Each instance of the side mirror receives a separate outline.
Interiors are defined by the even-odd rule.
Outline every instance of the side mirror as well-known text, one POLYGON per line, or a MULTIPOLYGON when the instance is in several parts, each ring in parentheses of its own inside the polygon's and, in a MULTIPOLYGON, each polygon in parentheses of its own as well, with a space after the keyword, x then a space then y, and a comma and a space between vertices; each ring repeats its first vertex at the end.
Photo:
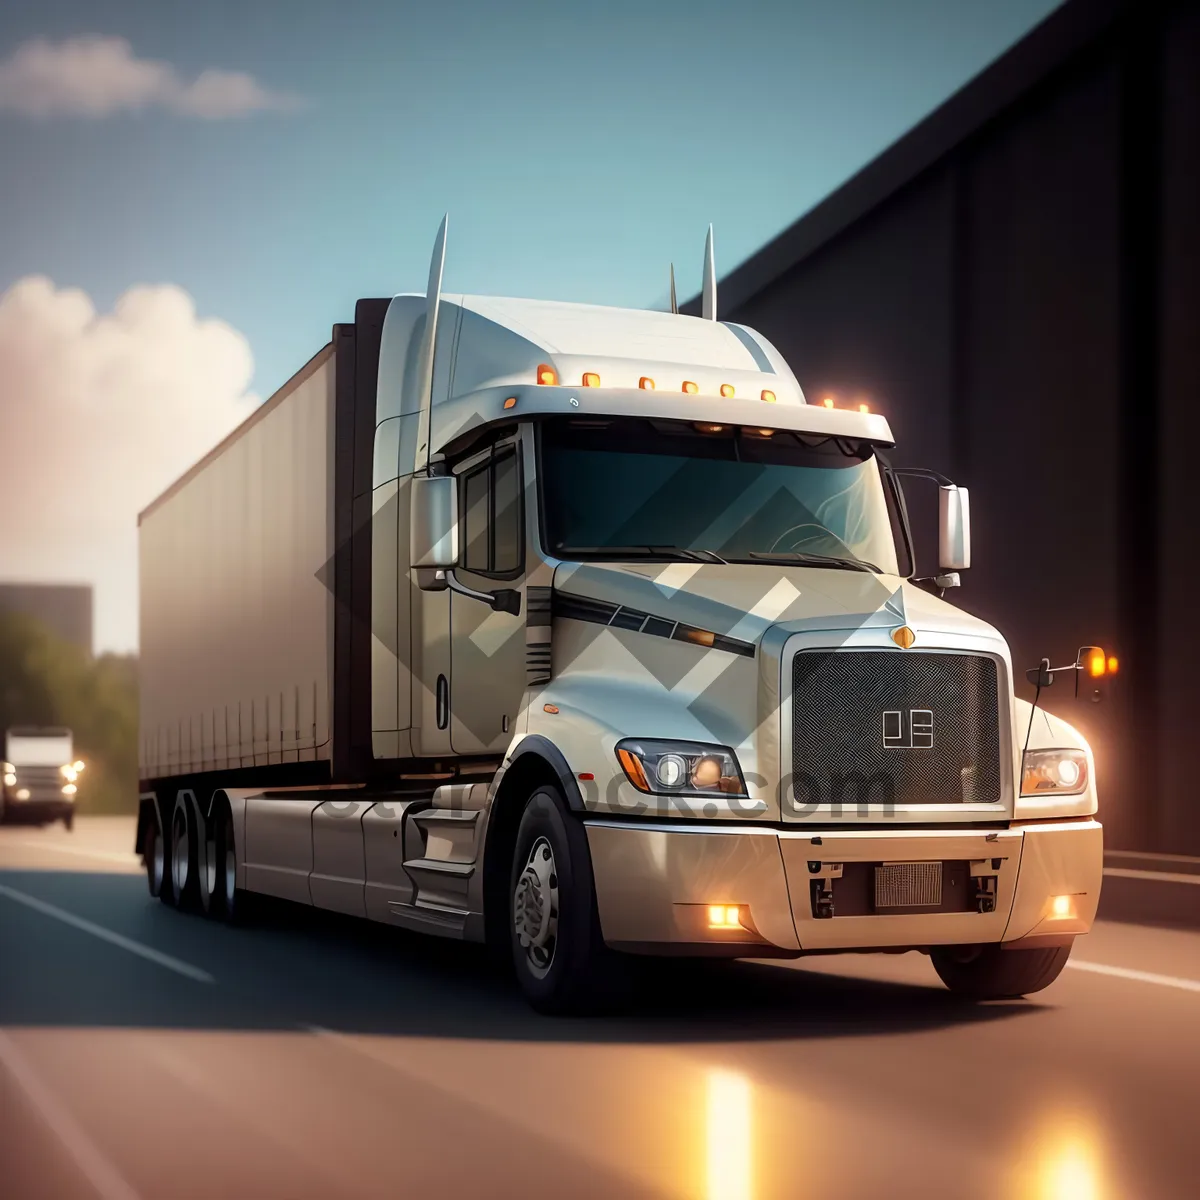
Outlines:
POLYGON ((953 485, 939 486, 939 566, 942 572, 955 572, 967 569, 971 566, 969 493, 967 489, 953 485))
POLYGON ((1118 663, 1116 656, 1108 656, 1100 646, 1086 646, 1079 649, 1076 662, 1076 696, 1081 695, 1081 678, 1083 693, 1094 702, 1099 702, 1104 694, 1109 678, 1117 673, 1118 663))
POLYGON ((410 506, 410 566, 418 570, 450 570, 458 562, 458 500, 457 481, 452 475, 428 477, 416 477, 412 480, 410 506))

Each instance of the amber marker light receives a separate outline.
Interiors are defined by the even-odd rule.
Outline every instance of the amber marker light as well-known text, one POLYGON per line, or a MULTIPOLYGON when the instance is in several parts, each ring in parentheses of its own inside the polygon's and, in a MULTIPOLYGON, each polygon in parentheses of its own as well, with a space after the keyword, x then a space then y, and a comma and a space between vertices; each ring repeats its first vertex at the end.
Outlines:
POLYGON ((760 397, 762 401, 770 403, 776 403, 776 396, 774 392, 770 390, 763 390, 760 397))
POLYGON ((700 391, 697 383, 693 381, 684 381, 682 385, 682 391, 686 394, 696 394, 700 391))
POLYGON ((1073 896, 1065 895, 1051 897, 1050 909, 1052 918, 1063 919, 1075 916, 1073 896))
POLYGON ((558 380, 557 373, 553 367, 547 364, 540 364, 537 369, 537 380, 538 384, 543 385, 553 386, 558 384, 558 380))
POLYGON ((582 386, 587 387, 600 387, 600 377, 598 373, 592 372, 585 372, 582 377, 582 386))
POLYGON ((1095 678, 1103 676, 1106 672, 1107 661, 1104 652, 1099 649, 1095 649, 1088 655, 1087 668, 1088 672, 1091 677, 1095 678))
POLYGON ((557 715, 559 712, 559 708, 555 705, 547 703, 543 707, 544 712, 551 715, 557 715))
POLYGON ((1107 670, 1108 674, 1117 674, 1119 665, 1117 656, 1110 656, 1107 661, 1107 670))
POLYGON ((835 407, 835 402, 833 397, 825 397, 822 401, 822 406, 828 409, 831 409, 835 407))
POLYGON ((869 405, 865 403, 860 403, 858 406, 858 411, 861 413, 869 413, 870 409, 869 405))
POLYGON ((503 409, 509 410, 515 407, 517 403, 517 397, 508 397, 503 403, 503 409))
POLYGON ((720 395, 725 398, 730 398, 734 396, 735 392, 734 385, 728 384, 722 384, 720 388, 720 395))
POLYGON ((709 423, 698 423, 694 423, 697 431, 705 433, 719 433, 723 431, 725 427, 721 424, 709 423))
POLYGON ((655 382, 653 378, 644 376, 639 378, 639 388, 646 390, 655 390, 655 382))
POLYGON ((737 929, 741 927, 740 914, 740 907, 735 905, 708 905, 708 911, 709 927, 715 929, 737 929))
POLYGON ((622 748, 617 750, 618 759, 626 775, 636 788, 643 792, 649 793, 650 789, 642 763, 636 756, 627 749, 622 748))

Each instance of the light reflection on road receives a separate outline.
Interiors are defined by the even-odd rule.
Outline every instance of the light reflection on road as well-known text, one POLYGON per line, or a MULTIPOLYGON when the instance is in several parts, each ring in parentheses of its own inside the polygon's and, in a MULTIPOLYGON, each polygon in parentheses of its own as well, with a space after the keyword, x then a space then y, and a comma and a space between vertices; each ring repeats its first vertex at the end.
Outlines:
POLYGON ((722 1070, 709 1071, 707 1082, 707 1200, 751 1200, 753 1179, 753 1138, 752 1087, 748 1079, 739 1073, 722 1070))

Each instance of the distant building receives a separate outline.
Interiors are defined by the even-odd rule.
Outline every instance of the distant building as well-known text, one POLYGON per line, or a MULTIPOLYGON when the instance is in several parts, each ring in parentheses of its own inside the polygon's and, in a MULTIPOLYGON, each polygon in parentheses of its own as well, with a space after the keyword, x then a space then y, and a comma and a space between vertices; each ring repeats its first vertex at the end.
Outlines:
POLYGON ((93 651, 93 589, 89 585, 16 583, 0 583, 0 612, 18 612, 40 620, 62 639, 80 647, 90 656, 93 651))
MULTIPOLYGON (((824 201, 719 282, 718 317, 757 328, 783 352, 812 401, 867 402, 888 417, 898 440, 894 462, 938 469, 971 489, 976 564, 951 599, 1002 628, 1012 647, 1019 693, 1033 699, 1022 674, 1043 655, 1069 662, 1079 642, 1101 644, 1121 658, 1111 702, 1095 707, 1071 702, 1069 684, 1046 695, 1048 706, 1089 735, 1096 751, 1106 844, 1200 855, 1200 818, 1191 748, 1200 719, 1200 640, 1195 636, 1195 449, 1200 428, 1200 6, 1197 0, 1069 0, 1030 34, 824 201)), ((697 298, 681 310, 700 315, 697 298)))

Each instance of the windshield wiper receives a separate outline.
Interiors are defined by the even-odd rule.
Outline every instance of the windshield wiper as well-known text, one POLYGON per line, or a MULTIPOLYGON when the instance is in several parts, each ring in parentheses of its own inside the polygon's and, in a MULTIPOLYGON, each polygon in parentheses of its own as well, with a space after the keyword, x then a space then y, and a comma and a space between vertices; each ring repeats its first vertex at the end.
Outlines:
POLYGON ((860 559, 821 555, 813 553, 794 551, 781 551, 765 553, 751 551, 747 553, 751 558, 764 561, 794 561, 808 564, 828 566, 843 569, 859 570, 871 573, 881 573, 881 569, 875 565, 860 559))
POLYGON ((557 552, 568 556, 573 553, 587 554, 636 555, 647 554, 657 557, 677 557, 692 561, 726 564, 726 560, 713 551, 705 549, 696 549, 673 546, 661 546, 641 545, 639 546, 609 546, 563 547, 557 552))

